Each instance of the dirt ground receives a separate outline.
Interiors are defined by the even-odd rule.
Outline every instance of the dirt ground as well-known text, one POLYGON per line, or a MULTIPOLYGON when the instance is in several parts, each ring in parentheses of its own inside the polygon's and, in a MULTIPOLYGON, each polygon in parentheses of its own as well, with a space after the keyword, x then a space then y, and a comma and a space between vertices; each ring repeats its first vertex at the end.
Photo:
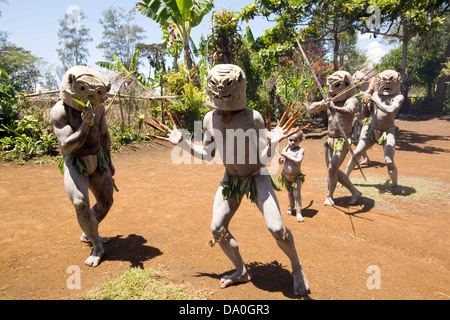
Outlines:
MULTIPOLYGON (((130 267, 148 268, 160 267, 176 283, 184 283, 205 294, 210 300, 277 300, 293 299, 290 262, 277 246, 256 206, 246 198, 229 226, 239 243, 241 252, 253 275, 253 281, 223 289, 218 287, 220 277, 232 271, 233 266, 217 245, 213 248, 206 245, 211 236, 209 229, 214 194, 224 171, 220 164, 174 164, 171 160, 172 147, 156 142, 116 154, 114 160, 116 171, 115 180, 120 191, 115 194, 115 202, 108 216, 100 225, 100 234, 110 238, 103 261, 97 268, 89 268, 83 263, 90 253, 90 247, 78 240, 81 232, 72 206, 65 192, 61 175, 55 164, 21 166, 7 162, 0 162, 0 299, 75 299, 104 282, 118 276, 130 267), (66 271, 72 264, 81 268, 81 289, 68 289, 67 279, 72 275, 66 271)), ((368 152, 373 164, 363 167, 367 181, 355 170, 350 178, 363 193, 359 206, 348 207, 349 192, 341 187, 335 192, 336 206, 325 207, 326 175, 323 151, 324 131, 311 132, 301 144, 306 150, 302 168, 307 177, 302 189, 305 222, 297 223, 295 217, 287 216, 288 199, 286 190, 277 193, 285 224, 293 232, 297 250, 311 286, 311 294, 306 299, 322 300, 337 299, 415 299, 450 300, 449 210, 450 190, 449 166, 450 154, 450 118, 422 120, 395 120, 399 130, 396 157, 402 194, 395 197, 389 193, 388 177, 381 146, 375 147, 368 152)))

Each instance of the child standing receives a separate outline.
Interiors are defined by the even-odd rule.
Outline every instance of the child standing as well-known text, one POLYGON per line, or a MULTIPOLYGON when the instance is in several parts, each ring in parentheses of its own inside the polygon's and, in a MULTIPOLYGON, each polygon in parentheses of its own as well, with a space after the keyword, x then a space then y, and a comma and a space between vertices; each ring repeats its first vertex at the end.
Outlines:
POLYGON ((301 186, 305 179, 305 175, 301 171, 301 165, 304 155, 304 149, 298 146, 303 138, 303 132, 301 131, 288 138, 288 146, 283 149, 279 158, 279 163, 283 165, 283 170, 279 178, 279 182, 287 189, 290 204, 290 208, 286 213, 290 215, 296 215, 298 222, 303 222, 304 219, 301 213, 301 207, 302 203, 301 194, 301 186))

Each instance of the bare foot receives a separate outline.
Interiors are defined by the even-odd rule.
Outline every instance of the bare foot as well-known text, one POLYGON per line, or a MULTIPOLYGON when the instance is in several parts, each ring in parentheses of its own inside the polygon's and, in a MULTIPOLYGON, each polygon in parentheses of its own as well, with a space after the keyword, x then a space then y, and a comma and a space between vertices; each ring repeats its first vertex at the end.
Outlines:
POLYGON ((334 206, 334 202, 332 198, 328 196, 327 197, 324 203, 325 206, 334 206))
POLYGON ((397 195, 401 194, 401 189, 397 186, 392 186, 391 188, 391 192, 393 195, 397 195))
POLYGON ((299 222, 303 222, 304 220, 303 216, 302 215, 300 210, 296 215, 298 223, 299 222))
POLYGON ((237 272, 229 276, 220 279, 220 288, 225 288, 236 283, 243 283, 251 281, 251 275, 249 271, 247 271, 247 272, 242 275, 241 275, 237 272))
MULTIPOLYGON (((91 243, 91 242, 85 234, 86 233, 83 233, 80 238, 80 241, 84 242, 91 243)), ((107 243, 109 240, 109 238, 105 237, 101 237, 100 235, 99 239, 102 244, 107 243)))
POLYGON ((301 268, 300 269, 294 272, 293 271, 294 289, 294 294, 303 296, 310 293, 310 287, 308 282, 306 276, 301 268))
POLYGON ((349 203, 349 205, 356 205, 358 202, 362 194, 362 193, 358 191, 354 194, 353 194, 351 199, 349 203))
POLYGON ((104 252, 103 248, 99 250, 93 250, 90 256, 85 260, 85 264, 88 266, 93 267, 95 267, 99 265, 104 252))

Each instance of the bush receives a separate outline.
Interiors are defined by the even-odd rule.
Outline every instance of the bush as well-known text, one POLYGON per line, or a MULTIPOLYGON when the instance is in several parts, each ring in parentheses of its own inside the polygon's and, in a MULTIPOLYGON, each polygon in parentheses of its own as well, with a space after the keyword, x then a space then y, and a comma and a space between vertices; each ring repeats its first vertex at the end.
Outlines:
POLYGON ((6 160, 22 163, 33 158, 49 154, 53 154, 57 145, 56 137, 49 127, 45 128, 42 128, 37 118, 33 115, 22 116, 19 114, 17 120, 11 121, 9 125, 3 125, 4 130, 8 135, 0 139, 0 149, 2 152, 0 156, 6 160))

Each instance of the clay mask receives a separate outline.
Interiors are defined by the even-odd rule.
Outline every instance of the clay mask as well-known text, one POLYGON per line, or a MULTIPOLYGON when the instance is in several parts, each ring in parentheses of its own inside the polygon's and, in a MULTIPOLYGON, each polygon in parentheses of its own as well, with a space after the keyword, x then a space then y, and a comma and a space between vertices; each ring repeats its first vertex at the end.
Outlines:
POLYGON ((228 64, 218 64, 207 73, 207 89, 206 104, 209 108, 229 111, 240 110, 246 108, 246 78, 242 69, 236 65, 228 64))
POLYGON ((364 69, 356 71, 353 75, 353 79, 355 84, 360 83, 357 87, 360 91, 367 91, 369 87, 370 82, 370 78, 374 76, 376 74, 369 68, 364 68, 364 69))
MULTIPOLYGON (((353 86, 353 79, 350 73, 345 71, 337 71, 327 77, 328 93, 329 98, 333 98, 338 95, 343 91, 348 89, 349 87, 353 86)), ((341 95, 337 98, 333 101, 345 101, 350 97, 356 94, 356 88, 352 88, 354 89, 349 90, 344 94, 341 95)))
POLYGON ((399 73, 393 70, 385 70, 379 74, 377 78, 378 84, 378 94, 387 96, 399 93, 400 91, 401 77, 399 73))
POLYGON ((76 66, 69 69, 63 77, 61 86, 60 95, 61 98, 66 104, 79 111, 83 111, 83 106, 72 99, 75 99, 86 103, 90 101, 92 105, 92 110, 95 112, 101 105, 105 101, 107 92, 111 89, 111 85, 104 76, 97 71, 88 67, 82 66, 76 66))

